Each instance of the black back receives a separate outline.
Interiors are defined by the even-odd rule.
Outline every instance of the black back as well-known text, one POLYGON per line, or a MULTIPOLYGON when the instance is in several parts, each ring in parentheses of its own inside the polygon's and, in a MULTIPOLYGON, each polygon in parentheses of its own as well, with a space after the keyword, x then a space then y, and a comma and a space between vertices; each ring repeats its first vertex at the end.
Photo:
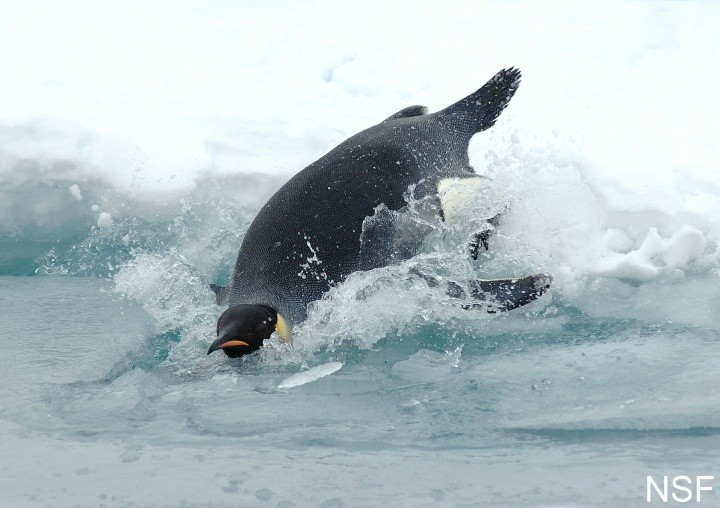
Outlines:
POLYGON ((248 229, 238 254, 228 301, 230 305, 249 303, 269 305, 296 324, 305 318, 307 304, 320 298, 331 286, 340 282, 349 274, 360 269, 360 236, 365 218, 372 215, 376 206, 384 204, 392 211, 407 205, 403 197, 410 185, 415 185, 415 198, 435 193, 438 181, 443 178, 474 175, 469 165, 467 150, 472 135, 493 125, 519 85, 520 71, 511 68, 501 71, 476 92, 443 110, 428 116, 420 105, 405 108, 383 122, 353 136, 297 174, 275 193, 260 211, 248 229))

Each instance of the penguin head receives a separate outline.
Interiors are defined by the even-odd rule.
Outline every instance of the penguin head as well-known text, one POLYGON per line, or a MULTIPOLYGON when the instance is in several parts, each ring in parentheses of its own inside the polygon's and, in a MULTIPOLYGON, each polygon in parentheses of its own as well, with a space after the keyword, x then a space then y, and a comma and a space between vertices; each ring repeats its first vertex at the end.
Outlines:
POLYGON ((234 358, 254 352, 262 346, 264 341, 270 337, 274 331, 278 331, 284 341, 288 341, 289 337, 284 319, 278 314, 276 310, 266 305, 254 304, 243 304, 228 308, 220 317, 217 324, 217 339, 213 342, 208 350, 207 355, 221 348, 227 356, 234 358))

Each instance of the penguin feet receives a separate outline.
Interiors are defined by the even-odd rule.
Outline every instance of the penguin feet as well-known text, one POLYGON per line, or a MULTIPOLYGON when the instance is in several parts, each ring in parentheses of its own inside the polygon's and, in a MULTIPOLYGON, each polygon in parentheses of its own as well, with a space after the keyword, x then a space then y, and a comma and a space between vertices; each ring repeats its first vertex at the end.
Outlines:
POLYGON ((469 253, 473 260, 477 260, 481 252, 489 250, 489 240, 494 230, 499 226, 501 214, 498 214, 493 217, 485 221, 485 228, 479 232, 472 235, 469 245, 469 253))

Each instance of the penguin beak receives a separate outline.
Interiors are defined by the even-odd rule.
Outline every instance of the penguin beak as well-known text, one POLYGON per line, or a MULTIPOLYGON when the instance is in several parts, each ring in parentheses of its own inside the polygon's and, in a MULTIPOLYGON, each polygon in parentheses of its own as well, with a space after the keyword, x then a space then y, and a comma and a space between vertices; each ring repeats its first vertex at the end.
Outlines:
POLYGON ((218 337, 211 345, 207 353, 208 355, 217 350, 232 347, 250 347, 250 344, 244 341, 235 339, 228 339, 224 337, 218 337))

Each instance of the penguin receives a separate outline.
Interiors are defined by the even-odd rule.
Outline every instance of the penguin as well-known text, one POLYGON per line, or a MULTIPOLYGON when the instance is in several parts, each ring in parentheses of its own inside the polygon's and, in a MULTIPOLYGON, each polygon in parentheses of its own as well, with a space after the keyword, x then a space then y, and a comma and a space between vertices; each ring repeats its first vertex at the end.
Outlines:
MULTIPOLYGON (((468 145, 472 136, 493 126, 517 90, 522 76, 517 68, 508 68, 500 71, 478 90, 446 108, 429 115, 427 107, 414 105, 401 110, 381 122, 354 135, 299 172, 278 190, 261 209, 250 225, 240 247, 230 286, 226 288, 215 287, 219 302, 229 305, 217 322, 217 338, 208 349, 208 354, 221 349, 228 357, 239 357, 257 350, 276 330, 284 342, 291 342, 291 328, 306 318, 307 306, 355 271, 373 269, 408 259, 416 254, 428 230, 399 235, 403 227, 401 211, 408 205, 408 192, 430 212, 449 222, 458 203, 475 192, 481 179, 469 164, 468 145)), ((551 277, 544 274, 497 281, 470 281, 464 285, 440 280, 420 274, 431 285, 444 284, 447 294, 461 299, 465 308, 482 308, 489 312, 510 310, 535 300, 549 288, 551 277)), ((487 249, 488 230, 476 235, 469 252, 476 258, 479 249, 487 249)), ((489 222, 489 230, 496 224, 493 218, 489 222)))

